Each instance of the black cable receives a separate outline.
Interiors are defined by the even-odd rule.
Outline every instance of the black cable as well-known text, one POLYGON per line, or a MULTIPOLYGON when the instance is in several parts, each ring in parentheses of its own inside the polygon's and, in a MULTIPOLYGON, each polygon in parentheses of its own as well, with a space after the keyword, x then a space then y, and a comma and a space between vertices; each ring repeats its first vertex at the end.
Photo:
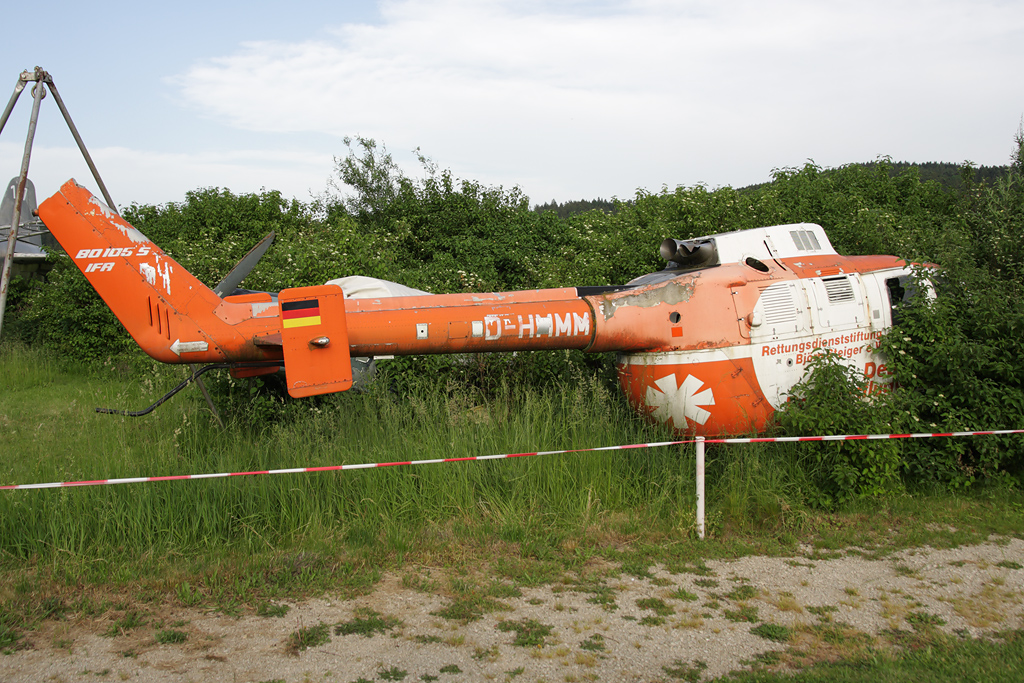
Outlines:
POLYGON ((278 361, 243 363, 234 364, 222 363, 208 365, 199 369, 154 403, 147 408, 139 411, 132 411, 103 408, 96 408, 96 413, 120 415, 132 417, 138 417, 148 414, 186 387, 202 375, 211 370, 218 369, 224 369, 232 367, 246 368, 251 367, 270 367, 284 365, 278 361))

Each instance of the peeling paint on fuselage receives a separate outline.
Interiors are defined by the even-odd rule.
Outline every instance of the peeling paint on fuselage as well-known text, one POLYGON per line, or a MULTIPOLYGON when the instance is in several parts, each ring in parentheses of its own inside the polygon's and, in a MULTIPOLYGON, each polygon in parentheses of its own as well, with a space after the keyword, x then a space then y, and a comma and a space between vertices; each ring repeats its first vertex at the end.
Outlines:
POLYGON ((134 243, 140 243, 149 242, 148 238, 135 228, 123 220, 120 216, 104 203, 94 196, 89 199, 89 203, 97 207, 102 214, 107 219, 123 234, 134 243))
POLYGON ((139 267, 140 272, 146 280, 149 285, 155 285, 156 279, 156 269, 148 263, 142 262, 139 267))
POLYGON ((638 292, 618 295, 613 298, 606 297, 600 306, 605 320, 609 320, 614 316, 617 309, 623 307, 629 307, 648 308, 663 304, 674 305, 688 301, 693 295, 695 288, 695 277, 689 277, 684 280, 682 278, 662 284, 652 286, 638 292))

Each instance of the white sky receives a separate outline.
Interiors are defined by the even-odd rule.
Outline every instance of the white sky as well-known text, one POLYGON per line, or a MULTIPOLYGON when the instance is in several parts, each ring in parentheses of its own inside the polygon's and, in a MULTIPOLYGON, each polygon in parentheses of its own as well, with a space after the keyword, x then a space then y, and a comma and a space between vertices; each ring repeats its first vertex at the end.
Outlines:
MULTIPOLYGON (((773 168, 802 165, 809 158, 826 167, 889 155, 895 160, 1006 164, 1024 109, 1024 3, 1019 0, 862 0, 856 3, 795 0, 478 1, 446 0, 239 2, 38 2, 23 6, 16 35, 8 25, 0 44, 0 107, 7 100, 21 71, 38 65, 50 72, 117 205, 182 201, 187 190, 213 186, 243 192, 276 189, 304 200, 325 190, 346 136, 370 136, 386 146, 409 173, 416 174, 415 147, 461 178, 521 189, 535 202, 632 196, 636 190, 699 184, 741 186, 768 180, 773 168)), ((71 176, 95 188, 53 101, 44 100, 30 171, 41 200, 71 176)), ((0 184, 19 171, 32 100, 26 90, 0 138, 0 184)))

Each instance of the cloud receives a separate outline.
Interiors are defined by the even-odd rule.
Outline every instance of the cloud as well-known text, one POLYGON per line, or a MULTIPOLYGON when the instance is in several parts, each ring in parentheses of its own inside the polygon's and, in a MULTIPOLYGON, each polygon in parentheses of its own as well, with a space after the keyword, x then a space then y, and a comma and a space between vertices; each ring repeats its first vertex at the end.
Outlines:
MULTIPOLYGON (((1005 163, 1024 104, 1012 76, 1024 69, 1024 15, 1016 3, 991 0, 866 0, 858 3, 734 0, 518 0, 391 0, 380 4, 375 23, 345 22, 342 9, 319 9, 305 40, 274 40, 224 45, 222 56, 201 60, 161 84, 166 91, 153 102, 133 101, 134 122, 157 109, 163 151, 118 148, 125 131, 99 138, 105 147, 92 150, 116 201, 160 202, 198 186, 221 186, 240 192, 269 187, 303 199, 325 187, 344 136, 363 135, 380 140, 411 171, 415 146, 458 175, 491 184, 520 185, 535 202, 629 195, 636 189, 699 183, 741 185, 768 180, 771 168, 802 164, 808 157, 828 166, 889 155, 899 160, 1005 163)), ((75 150, 40 141, 32 168, 55 168, 88 179, 75 150)), ((2 145, 0 161, 17 170, 21 149, 2 145)), ((294 12, 312 12, 298 0, 294 12)))
MULTIPOLYGON (((585 196, 630 193, 636 186, 699 182, 741 183, 765 180, 771 167, 801 162, 811 155, 824 164, 873 159, 877 154, 916 155, 915 160, 959 160, 957 147, 940 140, 953 129, 967 139, 966 119, 980 120, 991 107, 1016 122, 1011 86, 998 64, 1022 58, 1019 43, 1024 17, 1011 3, 960 2, 768 3, 743 0, 728 2, 608 2, 593 12, 587 3, 477 2, 409 0, 382 4, 380 25, 338 24, 316 41, 246 43, 231 54, 195 65, 176 82, 185 101, 205 115, 247 131, 367 135, 402 151, 416 147, 476 179, 585 196), (957 112, 958 97, 975 103, 957 112)), ((994 140, 971 134, 972 149, 989 153, 994 140)), ((999 144, 1007 148, 1012 129, 999 132, 999 144)))

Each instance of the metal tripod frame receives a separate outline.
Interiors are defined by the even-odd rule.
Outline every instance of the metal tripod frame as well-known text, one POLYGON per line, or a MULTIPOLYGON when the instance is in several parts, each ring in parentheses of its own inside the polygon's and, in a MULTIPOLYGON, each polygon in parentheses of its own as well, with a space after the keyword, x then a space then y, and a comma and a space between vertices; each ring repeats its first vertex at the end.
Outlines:
MULTIPOLYGON (((8 238, 7 249, 0 278, 0 333, 2 328, 16 245, 34 137, 41 103, 48 91, 53 97, 109 208, 116 213, 116 207, 73 121, 48 72, 37 66, 31 71, 25 70, 20 74, 13 93, 0 119, 0 135, 3 130, 22 92, 28 83, 36 82, 32 89, 33 103, 18 183, 16 187, 12 224, 8 238)), ((217 422, 223 426, 218 413, 201 379, 197 379, 203 394, 217 422)))

